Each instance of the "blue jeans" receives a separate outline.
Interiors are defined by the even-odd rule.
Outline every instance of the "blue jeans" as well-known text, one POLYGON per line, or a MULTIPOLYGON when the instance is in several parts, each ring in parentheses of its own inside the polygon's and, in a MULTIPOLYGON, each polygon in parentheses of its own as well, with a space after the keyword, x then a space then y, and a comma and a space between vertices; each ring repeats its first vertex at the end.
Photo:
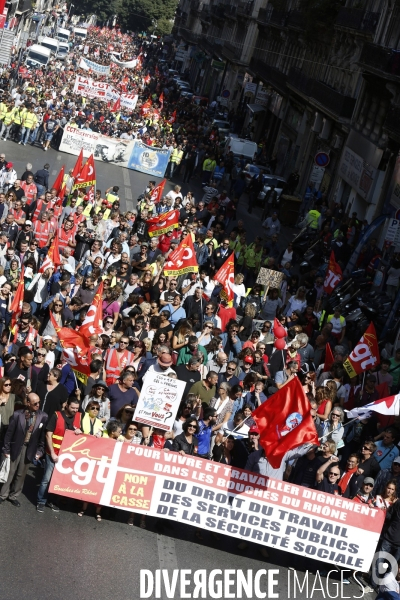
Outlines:
POLYGON ((46 453, 45 462, 45 468, 42 480, 38 490, 37 500, 38 504, 45 504, 48 500, 48 490, 51 477, 55 467, 55 463, 52 460, 50 456, 46 453))
POLYGON ((30 134, 29 143, 34 143, 36 139, 38 133, 39 127, 38 125, 36 128, 32 129, 30 134))
POLYGON ((400 546, 397 546, 392 544, 388 541, 384 539, 381 545, 380 550, 386 552, 390 554, 394 557, 396 561, 400 561, 400 546))
POLYGON ((23 144, 27 144, 31 133, 31 129, 23 127, 22 127, 19 134, 19 141, 22 141, 23 144))

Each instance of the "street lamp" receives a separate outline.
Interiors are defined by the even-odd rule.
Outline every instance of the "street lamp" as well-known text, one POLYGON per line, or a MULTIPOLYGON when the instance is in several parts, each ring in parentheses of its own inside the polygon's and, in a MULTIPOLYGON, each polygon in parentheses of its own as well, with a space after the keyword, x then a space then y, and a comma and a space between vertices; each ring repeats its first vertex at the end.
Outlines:
POLYGON ((67 16, 67 20, 68 22, 69 18, 71 10, 74 6, 75 5, 71 3, 70 6, 67 16))

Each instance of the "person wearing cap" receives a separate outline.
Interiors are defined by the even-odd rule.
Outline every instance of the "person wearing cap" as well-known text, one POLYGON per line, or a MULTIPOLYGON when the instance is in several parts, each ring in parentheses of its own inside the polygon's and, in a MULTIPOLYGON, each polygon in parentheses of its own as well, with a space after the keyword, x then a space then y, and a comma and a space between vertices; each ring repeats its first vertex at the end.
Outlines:
POLYGON ((170 373, 176 373, 172 367, 173 362, 171 356, 167 351, 159 353, 155 362, 149 366, 142 378, 143 383, 145 383, 146 379, 154 373, 167 375, 170 373))
POLYGON ((95 382, 89 394, 86 395, 82 403, 82 410, 85 410, 90 401, 95 401, 99 403, 99 411, 97 416, 103 423, 107 423, 110 418, 110 405, 108 395, 109 388, 103 380, 99 379, 95 381, 95 382))
POLYGON ((8 190, 13 186, 17 179, 17 173, 13 167, 13 162, 9 162, 5 164, 5 168, 0 174, 0 186, 5 194, 8 190))
POLYGON ((374 499, 372 492, 374 485, 374 479, 370 477, 365 477, 361 486, 352 500, 359 503, 366 504, 372 508, 376 507, 375 506, 374 499))

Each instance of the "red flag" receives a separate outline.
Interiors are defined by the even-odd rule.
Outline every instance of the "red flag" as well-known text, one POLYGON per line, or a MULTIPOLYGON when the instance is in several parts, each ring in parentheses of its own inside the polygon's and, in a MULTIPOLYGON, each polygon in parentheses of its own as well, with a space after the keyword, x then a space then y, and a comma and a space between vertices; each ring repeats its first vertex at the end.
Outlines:
POLYGON ((169 120, 167 121, 171 124, 175 123, 176 119, 176 109, 172 114, 169 120))
POLYGON ((89 344, 79 333, 72 329, 61 327, 55 320, 51 311, 50 312, 50 318, 59 339, 61 347, 63 348, 63 356, 68 364, 71 366, 77 378, 85 384, 87 383, 87 380, 91 373, 90 370, 90 358, 88 355, 89 344))
POLYGON ((164 96, 163 92, 162 92, 159 98, 159 102, 161 105, 161 109, 163 108, 164 100, 164 96))
POLYGON ((22 312, 22 303, 23 305, 25 287, 24 280, 24 267, 23 265, 20 274, 20 278, 16 292, 11 304, 10 311, 12 313, 11 322, 11 329, 14 328, 22 312))
POLYGON ((329 343, 326 343, 325 356, 325 358, 323 372, 326 372, 330 370, 334 361, 334 359, 332 351, 329 343))
POLYGON ((198 272, 198 265, 194 248, 191 234, 188 234, 181 242, 174 252, 172 252, 164 268, 164 274, 167 276, 177 276, 186 273, 198 272))
POLYGON ((149 111, 152 105, 152 103, 151 99, 148 99, 142 106, 140 110, 141 110, 141 112, 142 116, 146 115, 149 111))
POLYGON ((92 335, 99 334, 103 333, 102 320, 102 310, 103 292, 104 284, 102 280, 94 297, 91 305, 82 324, 79 329, 79 334, 88 338, 92 335))
POLYGON ((83 150, 82 147, 74 167, 73 172, 71 176, 72 178, 76 179, 82 170, 83 166, 83 150))
POLYGON ((39 270, 39 273, 44 273, 45 270, 49 268, 53 268, 53 269, 62 264, 59 252, 59 248, 58 229, 53 239, 47 254, 39 270))
POLYGON ((234 300, 234 293, 232 287, 231 287, 234 283, 234 251, 229 257, 228 257, 224 263, 217 272, 214 277, 214 279, 223 285, 223 290, 220 294, 222 298, 229 302, 234 300))
POLYGON ((144 81, 146 84, 150 83, 151 79, 150 75, 149 74, 144 77, 144 81))
POLYGON ((52 187, 53 188, 57 190, 57 194, 55 195, 59 196, 62 188, 63 188, 63 184, 64 174, 65 169, 64 166, 62 166, 54 183, 52 187))
POLYGON ((177 227, 179 222, 179 210, 173 210, 166 213, 157 216, 147 220, 146 222, 149 227, 148 230, 148 235, 151 237, 155 236, 159 236, 177 227))
POLYGON ((80 174, 76 179, 74 184, 73 189, 80 188, 84 188, 96 184, 96 178, 94 158, 92 153, 87 160, 80 174))
POLYGON ((164 179, 161 182, 155 186, 151 193, 151 201, 155 203, 157 203, 161 200, 166 182, 168 180, 164 179))
POLYGON ((121 99, 119 96, 118 98, 115 102, 111 110, 111 112, 115 113, 121 110, 121 99))
POLYGON ((311 406, 305 394, 299 379, 296 377, 275 393, 251 414, 260 431, 260 443, 264 450, 268 461, 274 469, 278 469, 286 453, 290 450, 307 443, 318 444, 318 436, 311 413, 311 406))
POLYGON ((336 262, 333 250, 331 253, 327 271, 324 283, 324 292, 330 295, 343 278, 342 274, 342 270, 338 263, 336 262))
POLYGON ((354 348, 348 358, 344 361, 343 365, 350 378, 354 377, 359 374, 380 364, 380 356, 376 332, 373 323, 370 324, 364 334, 354 348))

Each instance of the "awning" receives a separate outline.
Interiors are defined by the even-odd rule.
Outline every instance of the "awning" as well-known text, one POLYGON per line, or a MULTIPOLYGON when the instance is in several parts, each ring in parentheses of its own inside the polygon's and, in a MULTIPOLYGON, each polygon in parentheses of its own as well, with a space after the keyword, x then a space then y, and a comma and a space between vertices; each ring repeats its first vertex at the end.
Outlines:
POLYGON ((247 104, 248 109, 253 113, 266 112, 266 108, 264 106, 256 104, 247 104))

